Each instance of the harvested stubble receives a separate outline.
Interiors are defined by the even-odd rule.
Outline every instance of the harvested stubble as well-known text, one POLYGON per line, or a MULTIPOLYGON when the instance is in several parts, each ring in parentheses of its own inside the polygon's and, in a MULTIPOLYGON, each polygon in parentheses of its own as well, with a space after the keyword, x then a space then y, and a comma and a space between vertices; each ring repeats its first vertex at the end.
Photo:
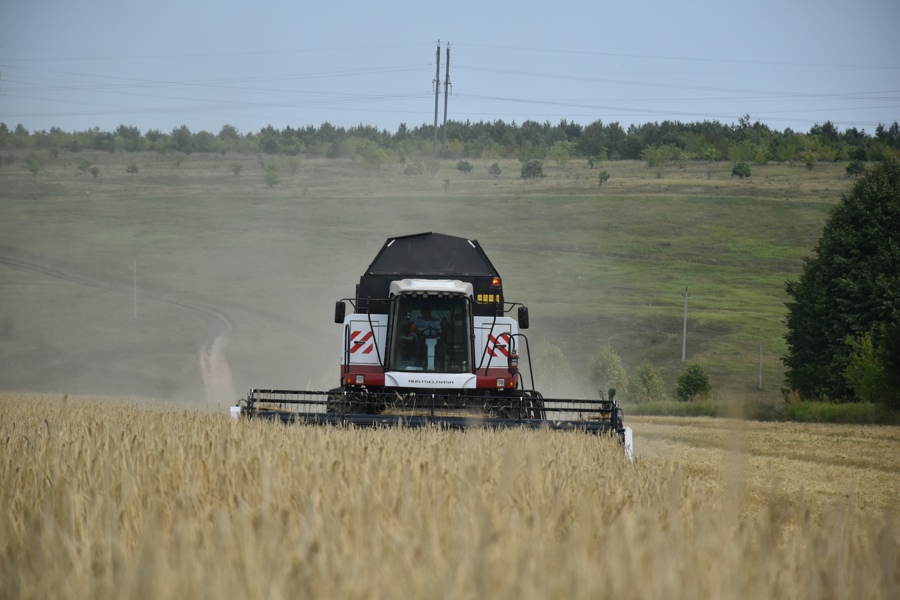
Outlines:
POLYGON ((612 440, 544 431, 464 432, 291 427, 262 422, 232 422, 223 415, 118 402, 1 395, 0 445, 0 598, 224 598, 358 597, 375 598, 589 597, 644 598, 896 597, 898 590, 898 534, 887 513, 872 514, 846 502, 813 516, 800 499, 787 504, 779 495, 755 514, 745 514, 728 488, 689 474, 669 460, 646 459, 629 466, 612 440))

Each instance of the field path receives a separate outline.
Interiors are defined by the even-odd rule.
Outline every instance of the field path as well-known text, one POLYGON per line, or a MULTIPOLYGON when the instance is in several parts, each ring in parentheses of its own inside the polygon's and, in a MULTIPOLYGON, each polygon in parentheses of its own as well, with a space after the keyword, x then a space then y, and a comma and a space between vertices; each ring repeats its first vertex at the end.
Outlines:
MULTIPOLYGON (((227 355, 228 344, 234 325, 225 313, 210 306, 171 297, 142 288, 140 292, 141 300, 154 302, 188 311, 203 322, 209 333, 203 342, 199 351, 199 361, 206 402, 211 405, 230 403, 236 399, 235 388, 227 355)), ((130 286, 114 283, 80 271, 72 266, 52 262, 42 257, 28 255, 19 250, 0 245, 0 265, 18 271, 112 292, 130 294, 134 291, 130 286)))

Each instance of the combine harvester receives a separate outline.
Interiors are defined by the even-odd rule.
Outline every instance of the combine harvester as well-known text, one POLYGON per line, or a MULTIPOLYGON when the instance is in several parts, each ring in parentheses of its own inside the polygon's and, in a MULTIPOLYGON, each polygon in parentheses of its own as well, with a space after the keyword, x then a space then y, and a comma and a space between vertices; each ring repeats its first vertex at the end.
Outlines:
POLYGON ((605 399, 555 399, 544 398, 534 387, 528 339, 519 330, 529 328, 528 307, 505 300, 501 278, 477 241, 435 233, 425 233, 388 239, 358 283, 354 297, 337 301, 334 321, 343 325, 340 366, 340 387, 327 391, 253 389, 231 409, 232 416, 318 424, 350 424, 358 426, 383 426, 463 428, 492 428, 519 427, 585 431, 618 436, 627 457, 632 458, 632 431, 623 424, 623 412, 614 399, 615 389, 605 399), (520 351, 525 349, 529 388, 519 368, 520 351), (507 315, 516 308, 517 319, 507 315), (347 315, 347 301, 353 310, 347 315))

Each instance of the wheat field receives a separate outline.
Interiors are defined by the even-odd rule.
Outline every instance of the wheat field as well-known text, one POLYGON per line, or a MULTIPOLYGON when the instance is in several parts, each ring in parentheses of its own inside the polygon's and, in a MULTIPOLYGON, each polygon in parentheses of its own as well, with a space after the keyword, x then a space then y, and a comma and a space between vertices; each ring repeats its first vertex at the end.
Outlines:
POLYGON ((363 430, 233 421, 219 412, 146 401, 0 393, 0 598, 256 598, 896 598, 900 592, 900 532, 896 524, 900 428, 824 428, 779 424, 733 425, 726 421, 645 418, 633 421, 639 458, 629 465, 612 439, 547 431, 363 430), (779 426, 789 432, 790 442, 779 443, 779 426))

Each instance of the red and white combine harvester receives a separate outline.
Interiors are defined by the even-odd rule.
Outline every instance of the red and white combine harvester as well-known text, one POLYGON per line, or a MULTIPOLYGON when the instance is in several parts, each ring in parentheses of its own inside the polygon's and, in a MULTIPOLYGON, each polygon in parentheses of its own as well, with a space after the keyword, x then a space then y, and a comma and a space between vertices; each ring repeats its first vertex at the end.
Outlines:
POLYGON ((501 278, 477 241, 435 233, 425 233, 388 239, 359 281, 354 297, 337 301, 334 321, 342 325, 339 387, 326 391, 253 389, 231 409, 234 417, 279 419, 285 422, 379 426, 470 428, 522 427, 588 431, 618 436, 628 458, 632 458, 632 429, 623 425, 623 414, 611 390, 607 399, 547 399, 534 389, 532 364, 526 336, 519 331, 529 328, 528 308, 505 299, 501 278), (520 354, 529 374, 520 372, 520 354))

